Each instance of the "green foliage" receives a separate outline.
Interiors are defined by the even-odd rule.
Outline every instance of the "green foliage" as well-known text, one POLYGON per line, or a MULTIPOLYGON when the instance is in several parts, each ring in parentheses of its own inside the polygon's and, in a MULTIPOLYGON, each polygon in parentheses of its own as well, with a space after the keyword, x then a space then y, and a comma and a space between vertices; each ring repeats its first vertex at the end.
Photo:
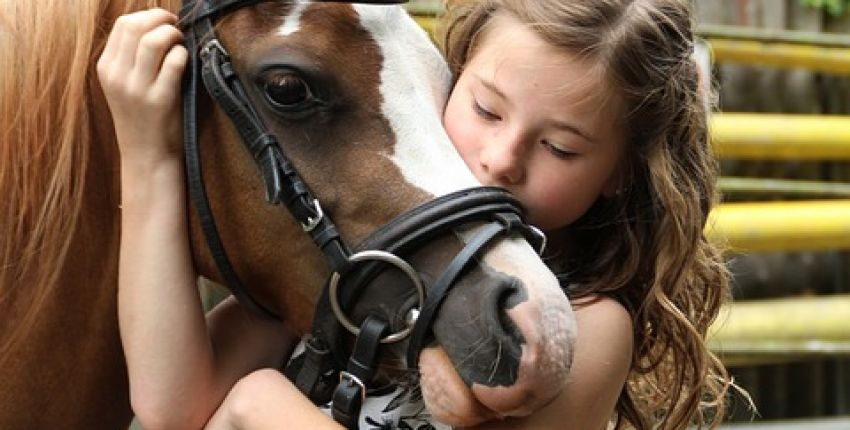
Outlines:
POLYGON ((800 0, 801 3, 806 6, 824 9, 832 16, 840 16, 850 9, 850 0, 800 0))

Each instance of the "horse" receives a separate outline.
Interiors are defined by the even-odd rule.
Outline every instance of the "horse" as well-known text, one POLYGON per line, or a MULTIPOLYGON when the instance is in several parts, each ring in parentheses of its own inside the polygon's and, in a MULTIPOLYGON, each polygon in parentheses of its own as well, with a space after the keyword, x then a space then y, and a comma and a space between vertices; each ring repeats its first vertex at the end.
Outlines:
MULTIPOLYGON (((0 226, 0 428, 125 428, 132 415, 116 316, 117 265, 120 230, 119 157, 110 115, 93 69, 109 30, 120 14, 155 6, 178 12, 177 0, 7 0, 0 10, 0 184, 5 199, 0 226)), ((372 234, 405 226, 397 217, 406 213, 442 221, 440 209, 453 201, 444 199, 480 185, 456 153, 441 126, 442 109, 450 83, 450 72, 435 46, 400 6, 278 0, 247 2, 223 13, 214 28, 252 107, 278 141, 273 145, 286 155, 345 243, 360 244, 358 253, 376 243, 372 234)), ((528 413, 556 396, 569 371, 576 328, 572 311, 557 282, 526 238, 508 232, 479 245, 483 250, 467 256, 437 306, 426 310, 411 283, 420 283, 430 298, 448 266, 473 243, 488 223, 476 221, 433 235, 393 265, 402 269, 365 276, 392 281, 360 290, 352 303, 334 306, 349 323, 376 311, 386 318, 393 332, 409 331, 417 312, 431 311, 433 320, 419 339, 420 347, 435 341, 446 353, 446 364, 483 405, 503 415, 528 413)), ((262 199, 267 184, 240 138, 240 131, 220 106, 203 94, 198 97, 198 138, 206 198, 231 264, 251 301, 305 333, 313 331, 327 293, 324 281, 341 272, 326 261, 300 221, 262 199)), ((198 274, 224 285, 228 282, 209 247, 196 208, 191 217, 192 252, 198 274)), ((403 339, 388 355, 404 356, 403 339)), ((327 330, 345 334, 332 316, 334 328, 327 330)))

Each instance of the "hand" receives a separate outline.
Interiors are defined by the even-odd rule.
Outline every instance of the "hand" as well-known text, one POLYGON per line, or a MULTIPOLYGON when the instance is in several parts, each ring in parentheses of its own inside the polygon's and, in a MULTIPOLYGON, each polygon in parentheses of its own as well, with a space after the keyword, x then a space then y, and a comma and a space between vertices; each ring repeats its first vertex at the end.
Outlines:
POLYGON ((146 163, 181 157, 182 123, 180 100, 180 86, 182 74, 187 62, 188 52, 181 44, 183 37, 181 31, 176 27, 177 17, 168 11, 157 8, 120 16, 116 22, 97 65, 97 73, 112 114, 123 163, 128 161, 146 163))

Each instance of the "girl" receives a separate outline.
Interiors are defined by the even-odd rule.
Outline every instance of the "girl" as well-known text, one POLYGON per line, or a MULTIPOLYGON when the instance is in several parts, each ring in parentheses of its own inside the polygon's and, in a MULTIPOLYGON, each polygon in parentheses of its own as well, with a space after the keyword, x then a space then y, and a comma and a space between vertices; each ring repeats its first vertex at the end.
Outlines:
MULTIPOLYGON (((629 375, 615 407, 617 423, 642 428, 683 428, 690 423, 718 425, 724 410, 724 398, 731 383, 721 362, 706 348, 705 335, 722 302, 729 298, 728 277, 718 249, 703 236, 707 216, 716 199, 714 186, 717 169, 707 134, 707 98, 693 57, 694 35, 689 2, 676 0, 595 0, 591 1, 525 0, 448 1, 449 22, 444 43, 445 56, 458 79, 443 120, 450 136, 471 169, 485 183, 493 179, 487 170, 491 146, 466 145, 471 141, 485 142, 487 137, 513 134, 525 142, 494 145, 505 152, 503 175, 495 182, 517 194, 528 208, 550 218, 536 221, 548 228, 549 237, 563 246, 551 256, 550 267, 560 276, 578 314, 596 312, 597 303, 581 306, 602 296, 612 298, 630 314, 634 344, 629 375), (529 78, 545 76, 546 70, 523 68, 530 60, 520 52, 501 50, 501 63, 486 69, 487 49, 499 50, 498 37, 504 35, 503 46, 510 46, 506 20, 531 31, 549 50, 535 54, 557 56, 584 71, 580 77, 565 73, 548 91, 529 78), (566 97, 551 117, 568 119, 573 128, 563 137, 536 134, 517 125, 522 115, 542 106, 553 91, 566 97), (598 156, 609 134, 621 153, 615 172, 595 173, 609 178, 608 188, 594 187, 594 173, 576 167, 590 157, 598 156), (461 124, 458 119, 466 105, 481 120, 461 124), (543 176, 541 170, 556 158, 563 162, 552 176, 543 176), (568 97, 582 89, 589 100, 584 117, 579 100, 568 97), (531 87, 513 98, 508 85, 531 87), (593 205, 579 205, 583 198, 589 193, 593 205), (543 151, 548 149, 555 158, 545 159, 543 151), (561 224, 546 224, 552 218, 561 224)), ((579 315, 579 343, 573 377, 582 378, 581 359, 589 334, 579 315)))
MULTIPOLYGON (((488 428, 602 429, 612 421, 619 427, 679 429, 691 423, 716 425, 722 417, 729 381, 723 366, 704 345, 705 332, 728 294, 727 275, 717 249, 702 235, 708 213, 715 201, 716 164, 707 138, 705 98, 692 57, 693 35, 690 8, 685 0, 461 0, 448 2, 444 51, 457 79, 444 114, 444 124, 460 155, 482 183, 509 188, 528 208, 531 221, 546 230, 552 244, 546 257, 570 296, 580 328, 570 380, 555 401, 528 417, 495 417, 466 393, 451 393, 427 406, 437 420, 458 416, 475 417, 459 424, 488 428)), ((262 321, 227 300, 204 320, 196 293, 186 237, 185 213, 183 187, 178 100, 180 76, 187 59, 173 15, 159 9, 130 15, 117 22, 97 69, 111 107, 121 148, 123 209, 119 301, 121 332, 126 351, 134 410, 145 427, 198 428, 340 428, 310 403, 278 371, 268 370, 289 354, 295 335, 281 347, 279 323, 262 321)), ((422 360, 437 352, 425 349, 422 360)))

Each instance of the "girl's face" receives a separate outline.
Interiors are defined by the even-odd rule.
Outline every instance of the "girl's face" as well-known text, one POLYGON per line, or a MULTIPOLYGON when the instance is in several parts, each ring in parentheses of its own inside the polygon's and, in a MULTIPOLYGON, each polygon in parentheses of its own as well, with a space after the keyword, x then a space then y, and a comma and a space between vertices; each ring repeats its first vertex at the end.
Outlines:
POLYGON ((467 165, 483 184, 507 188, 523 202, 529 212, 530 221, 545 230, 553 230, 568 225, 582 216, 601 195, 612 196, 620 185, 617 170, 624 144, 617 103, 602 103, 606 88, 601 77, 593 72, 594 65, 549 44, 520 22, 509 16, 496 16, 459 78, 446 106, 443 121, 450 138, 467 165))

